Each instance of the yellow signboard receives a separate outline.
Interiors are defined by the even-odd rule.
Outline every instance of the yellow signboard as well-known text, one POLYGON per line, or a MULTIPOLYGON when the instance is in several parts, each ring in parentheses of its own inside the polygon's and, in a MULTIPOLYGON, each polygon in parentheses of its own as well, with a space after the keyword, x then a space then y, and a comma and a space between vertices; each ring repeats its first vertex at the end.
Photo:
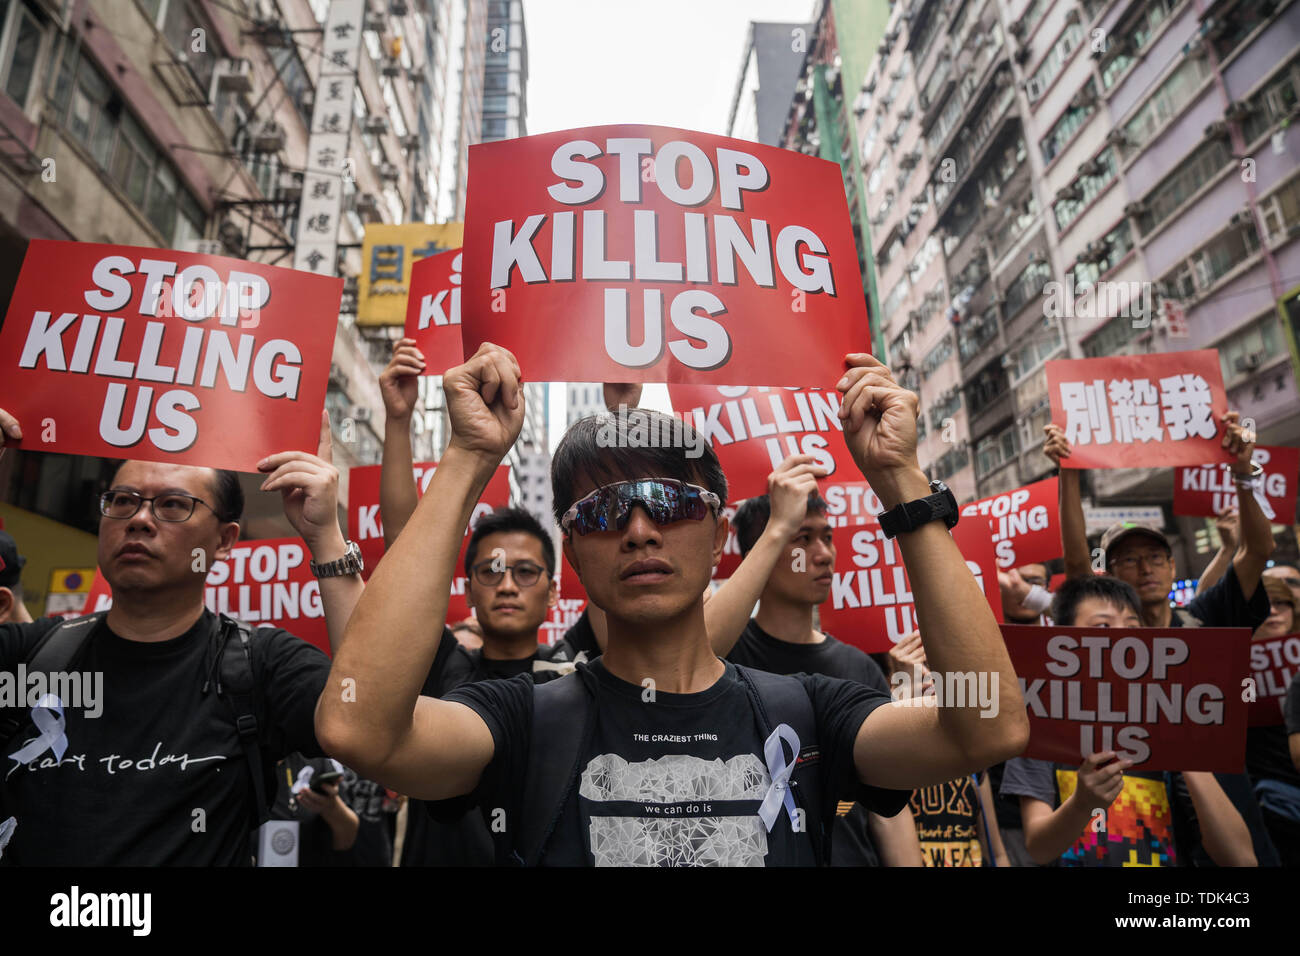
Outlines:
POLYGON ((463 239, 463 222, 440 224, 370 224, 365 227, 362 251, 362 267, 358 283, 357 324, 362 325, 404 325, 412 264, 415 260, 461 246, 463 239))
POLYGON ((96 568, 56 568, 51 573, 49 587, 46 594, 44 613, 50 615, 69 613, 80 613, 90 590, 96 568))

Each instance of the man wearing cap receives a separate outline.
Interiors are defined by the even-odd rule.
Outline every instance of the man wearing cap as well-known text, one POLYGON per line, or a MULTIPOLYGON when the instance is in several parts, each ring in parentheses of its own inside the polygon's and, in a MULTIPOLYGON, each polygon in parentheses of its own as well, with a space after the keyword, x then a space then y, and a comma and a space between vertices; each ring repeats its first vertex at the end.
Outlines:
MULTIPOLYGON (((1270 525, 1249 489, 1256 467, 1252 465, 1253 434, 1243 433, 1236 412, 1228 412, 1223 419, 1226 429, 1222 445, 1235 456, 1231 466, 1233 477, 1245 493, 1239 495, 1241 545, 1220 582, 1198 594, 1185 608, 1172 608, 1168 598, 1177 572, 1169 541, 1157 527, 1137 522, 1121 522, 1107 529, 1100 542, 1107 572, 1133 586, 1142 601, 1144 627, 1192 626, 1257 628, 1269 615, 1268 599, 1258 584, 1274 545, 1270 525)), ((1060 486, 1062 531, 1067 576, 1091 573, 1079 492, 1078 469, 1062 469, 1060 486)), ((1057 464, 1071 453, 1070 444, 1060 426, 1048 425, 1044 453, 1057 464)))
POLYGON ((18 554, 16 543, 8 533, 0 530, 0 624, 9 623, 32 623, 32 619, 22 601, 21 571, 26 559, 18 554))

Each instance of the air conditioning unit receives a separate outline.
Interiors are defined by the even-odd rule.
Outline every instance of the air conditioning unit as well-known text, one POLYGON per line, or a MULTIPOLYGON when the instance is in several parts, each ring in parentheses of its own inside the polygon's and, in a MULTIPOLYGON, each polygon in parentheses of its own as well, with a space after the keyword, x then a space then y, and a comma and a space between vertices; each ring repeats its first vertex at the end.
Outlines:
POLYGON ((1121 128, 1116 128, 1109 131, 1105 137, 1105 141, 1108 145, 1117 146, 1122 146, 1129 145, 1130 141, 1126 132, 1121 128))
POLYGON ((1258 351, 1237 357, 1234 362, 1234 367, 1237 372, 1245 373, 1257 370, 1263 362, 1265 355, 1262 351, 1258 351))
POLYGON ((1102 174, 1106 168, 1099 158, 1092 158, 1080 164, 1078 171, 1079 176, 1095 177, 1102 174))
POLYGON ((270 154, 279 152, 285 148, 286 142, 286 133, 282 126, 273 120, 267 120, 259 126, 253 135, 251 143, 253 152, 260 154, 270 154))
POLYGON ((418 150, 421 146, 419 134, 411 133, 402 138, 401 143, 402 147, 409 151, 413 151, 418 150))
POLYGON ((381 68, 381 75, 388 78, 393 79, 399 78, 402 73, 402 67, 399 61, 391 58, 386 58, 381 68))
POLYGON ((397 166, 391 163, 382 163, 379 168, 378 173, 381 180, 394 182, 400 179, 400 171, 397 166))
POLYGON ((370 116, 364 121, 363 128, 364 132, 371 135, 383 135, 388 133, 390 127, 387 117, 383 116, 370 116))
POLYGON ((1017 64, 1023 65, 1031 58, 1031 49, 1027 46, 1021 45, 1016 51, 1013 56, 1017 64))
POLYGON ((216 239, 192 239, 182 242, 182 251, 200 255, 226 255, 223 243, 216 239))
POLYGON ((410 11, 408 4, 403 0, 390 0, 389 7, 390 14, 397 17, 402 17, 408 15, 410 11))
POLYGON ((215 80, 216 86, 219 91, 241 94, 249 94, 252 90, 252 68, 251 63, 248 59, 240 58, 223 58, 217 61, 215 69, 215 80))
POLYGON ((1232 214, 1229 219, 1229 227, 1238 227, 1253 222, 1252 218, 1248 212, 1244 211, 1239 211, 1232 214))
POLYGON ((1070 102, 1070 107, 1074 109, 1086 109, 1096 103, 1097 97, 1095 91, 1090 87, 1086 86, 1077 92, 1070 102))
POLYGON ((1136 201, 1125 204, 1123 212, 1126 216, 1135 218, 1145 214, 1149 209, 1148 203, 1141 201, 1136 201))
POLYGON ((1008 30, 1012 35, 1018 39, 1024 35, 1026 28, 1026 22, 1022 19, 1014 19, 1008 26, 1008 30))
POLYGON ((1230 133, 1228 125, 1225 121, 1217 120, 1207 125, 1204 130, 1204 136, 1208 139, 1224 139, 1228 137, 1230 133))
POLYGON ((1063 187, 1056 192, 1056 201, 1072 201, 1082 199, 1082 190, 1077 182, 1073 182, 1063 187))

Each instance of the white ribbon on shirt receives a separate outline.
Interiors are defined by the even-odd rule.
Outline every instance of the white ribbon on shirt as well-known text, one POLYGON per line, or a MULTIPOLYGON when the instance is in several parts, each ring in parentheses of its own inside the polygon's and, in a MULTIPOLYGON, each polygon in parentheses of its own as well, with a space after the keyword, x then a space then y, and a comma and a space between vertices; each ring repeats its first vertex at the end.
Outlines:
POLYGON ((777 726, 764 743, 764 754, 771 782, 757 813, 770 833, 784 805, 793 825, 797 826, 797 810, 789 785, 789 779, 795 768, 800 750, 800 742, 796 733, 789 725, 782 723, 777 726), (791 745, 794 761, 787 764, 782 743, 791 745))
POLYGON ((64 733, 66 722, 63 712, 63 703, 59 697, 53 694, 46 694, 38 700, 31 713, 31 718, 41 735, 16 752, 10 755, 11 759, 22 765, 28 764, 47 749, 53 752, 57 760, 61 760, 68 747, 68 740, 64 733))

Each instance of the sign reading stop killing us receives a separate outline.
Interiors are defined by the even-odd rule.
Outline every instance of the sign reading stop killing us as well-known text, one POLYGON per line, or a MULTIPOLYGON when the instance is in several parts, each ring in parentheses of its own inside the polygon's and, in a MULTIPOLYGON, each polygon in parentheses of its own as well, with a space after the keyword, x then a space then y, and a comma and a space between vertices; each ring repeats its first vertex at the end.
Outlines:
POLYGON ((462 334, 466 356, 488 340, 513 350, 529 380, 832 386, 844 372, 843 355, 870 348, 865 300, 840 170, 834 163, 789 151, 711 135, 656 126, 620 125, 563 131, 470 147, 465 242, 462 334))
MULTIPOLYGON (((1195 467, 1180 467, 1175 470, 1173 504, 1173 514, 1182 516, 1216 517, 1223 509, 1239 507, 1238 491, 1227 465, 1204 465, 1195 467)), ((1295 523, 1297 474, 1300 470, 1300 449, 1288 447, 1258 446, 1253 450, 1253 459, 1263 470, 1259 489, 1252 491, 1266 518, 1277 524, 1291 524, 1295 523)))
POLYGON ((0 336, 0 405, 16 416, 25 434, 18 446, 33 450, 193 464, 252 472, 263 457, 284 450, 316 451, 343 280, 221 257, 139 247, 33 240, 29 245, 0 336))
POLYGON ((419 260, 412 267, 404 336, 413 339, 425 358, 428 375, 440 374, 464 361, 460 331, 461 321, 462 250, 457 248, 419 260))
POLYGON ((1061 555, 1058 504, 1058 478, 1055 477, 964 505, 960 514, 966 519, 987 518, 995 547, 998 570, 1004 570, 1034 563, 1049 561, 1061 555))
POLYGON ((1133 761, 1138 770, 1242 772, 1244 760, 1248 707, 1242 687, 1248 671, 1249 628, 1100 628, 1046 627, 1003 624, 1003 635, 1027 706, 1031 735, 1024 756, 1078 766, 1087 755, 1108 750, 1133 761))

